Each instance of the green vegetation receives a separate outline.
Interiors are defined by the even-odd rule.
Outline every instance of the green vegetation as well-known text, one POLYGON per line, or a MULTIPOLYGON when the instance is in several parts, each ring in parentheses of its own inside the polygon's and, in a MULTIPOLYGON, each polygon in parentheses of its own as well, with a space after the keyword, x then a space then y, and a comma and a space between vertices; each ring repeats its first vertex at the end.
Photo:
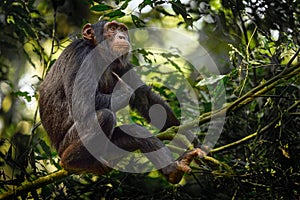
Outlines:
MULTIPOLYGON (((300 3, 295 0, 278 1, 252 0, 237 1, 203 0, 136 1, 132 0, 101 1, 86 0, 1 0, 0 5, 0 181, 0 199, 186 199, 300 199, 300 48, 300 3), (170 184, 156 171, 143 174, 131 174, 115 170, 101 177, 90 174, 76 175, 67 172, 60 167, 57 152, 51 147, 48 137, 40 123, 37 101, 39 85, 61 52, 71 41, 80 36, 81 27, 87 22, 95 22, 100 18, 125 22, 130 29, 147 27, 174 28, 180 33, 191 35, 204 47, 220 71, 220 74, 214 74, 204 69, 195 71, 191 63, 181 57, 181 49, 172 49, 168 52, 155 51, 151 49, 138 48, 133 51, 131 60, 145 80, 170 103, 177 116, 181 117, 182 111, 175 93, 165 86, 172 85, 179 92, 185 94, 186 88, 180 84, 185 80, 189 83, 200 103, 197 107, 189 106, 189 97, 187 92, 184 100, 191 112, 198 110, 201 114, 196 118, 188 114, 180 128, 193 130, 199 124, 199 129, 194 131, 202 142, 205 137, 212 119, 217 120, 226 114, 226 119, 220 138, 207 157, 197 160, 192 164, 193 172, 185 177, 181 183, 175 186, 170 184), (218 99, 226 95, 226 102, 218 103, 218 99)), ((135 113, 121 112, 120 123, 130 123, 135 122, 148 126, 144 120, 135 113)), ((174 137, 179 127, 174 127, 162 133, 158 133, 149 127, 154 134, 167 143, 174 137)), ((133 41, 144 44, 146 35, 134 35, 133 41)), ((198 63, 209 69, 209 64, 198 63)), ((178 147, 169 147, 179 151, 178 147)), ((166 38, 161 37, 162 44, 166 38)))

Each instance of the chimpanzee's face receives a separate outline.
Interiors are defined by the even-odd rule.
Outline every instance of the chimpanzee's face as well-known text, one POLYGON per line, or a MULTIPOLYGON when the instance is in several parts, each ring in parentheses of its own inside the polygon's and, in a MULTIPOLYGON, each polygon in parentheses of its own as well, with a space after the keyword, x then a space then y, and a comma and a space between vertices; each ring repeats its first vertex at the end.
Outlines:
POLYGON ((111 22, 108 22, 104 25, 103 30, 103 37, 107 44, 109 49, 110 49, 114 56, 119 57, 123 56, 127 56, 131 48, 130 41, 129 43, 128 29, 126 25, 122 23, 119 23, 115 21, 111 22))

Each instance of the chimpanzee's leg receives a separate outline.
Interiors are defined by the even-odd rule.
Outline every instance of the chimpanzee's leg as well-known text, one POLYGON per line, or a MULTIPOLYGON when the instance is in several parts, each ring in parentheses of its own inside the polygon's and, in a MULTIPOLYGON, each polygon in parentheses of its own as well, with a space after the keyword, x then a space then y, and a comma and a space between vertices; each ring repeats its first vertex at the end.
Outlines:
MULTIPOLYGON (((178 183, 185 172, 190 172, 189 164, 190 164, 194 157, 203 155, 201 149, 195 149, 188 152, 175 161, 173 159, 170 152, 161 141, 143 127, 136 125, 124 125, 114 129, 115 123, 114 115, 110 110, 104 109, 96 112, 100 126, 107 137, 111 141, 117 146, 126 151, 134 151, 140 149, 149 159, 167 178, 170 183, 178 183)), ((89 151, 83 144, 77 133, 76 126, 70 127, 70 129, 61 143, 58 151, 61 158, 61 164, 65 169, 77 172, 92 172, 99 175, 109 172, 111 169, 108 164, 110 164, 116 160, 120 159, 122 156, 106 147, 106 145, 101 146, 101 141, 97 141, 97 137, 88 137, 87 145, 91 144, 94 149, 98 149, 100 153, 105 153, 105 160, 98 160, 100 156, 96 155, 97 159, 89 151)))
MULTIPOLYGON (((100 175, 112 170, 106 165, 105 160, 100 161, 93 156, 86 147, 81 140, 74 124, 69 130, 64 139, 59 146, 58 152, 61 158, 60 164, 66 169, 72 171, 76 173, 85 172, 92 172, 100 175)), ((116 122, 115 121, 114 115, 110 110, 106 109, 101 110, 97 111, 97 116, 99 124, 103 131, 109 139, 112 133, 116 122)), ((88 145, 93 145, 92 148, 98 148, 101 152, 106 151, 105 146, 99 146, 101 143, 101 141, 96 141, 97 137, 91 137, 87 137, 88 139, 85 144, 88 145)))
POLYGON ((133 151, 139 149, 144 153, 145 153, 149 160, 165 175, 169 182, 174 183, 178 183, 181 179, 184 173, 188 173, 191 172, 189 165, 192 162, 193 158, 200 156, 200 157, 204 156, 203 151, 198 148, 192 150, 185 153, 175 161, 172 157, 170 150, 164 145, 164 143, 154 136, 148 131, 143 127, 136 125, 123 125, 115 128, 111 139, 114 144, 123 149, 129 151, 133 151))

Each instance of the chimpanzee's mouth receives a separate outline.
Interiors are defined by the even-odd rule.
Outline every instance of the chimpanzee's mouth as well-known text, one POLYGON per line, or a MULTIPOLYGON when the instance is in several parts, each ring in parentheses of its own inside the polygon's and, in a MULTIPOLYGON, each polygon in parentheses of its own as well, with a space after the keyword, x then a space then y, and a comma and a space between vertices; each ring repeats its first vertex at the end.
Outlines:
POLYGON ((113 48, 125 48, 129 49, 131 47, 129 45, 123 44, 117 44, 119 45, 114 45, 113 48))

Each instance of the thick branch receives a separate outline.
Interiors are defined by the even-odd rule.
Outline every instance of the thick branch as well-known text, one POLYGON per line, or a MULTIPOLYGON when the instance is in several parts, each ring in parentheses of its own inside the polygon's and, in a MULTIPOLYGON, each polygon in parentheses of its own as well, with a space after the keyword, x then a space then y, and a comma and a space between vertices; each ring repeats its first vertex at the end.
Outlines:
POLYGON ((0 195, 0 199, 14 199, 12 198, 20 195, 20 194, 31 191, 31 190, 43 187, 44 186, 66 177, 71 174, 69 172, 63 169, 59 171, 58 171, 44 177, 40 177, 36 180, 32 181, 27 181, 22 184, 22 185, 11 191, 1 194, 0 195))

